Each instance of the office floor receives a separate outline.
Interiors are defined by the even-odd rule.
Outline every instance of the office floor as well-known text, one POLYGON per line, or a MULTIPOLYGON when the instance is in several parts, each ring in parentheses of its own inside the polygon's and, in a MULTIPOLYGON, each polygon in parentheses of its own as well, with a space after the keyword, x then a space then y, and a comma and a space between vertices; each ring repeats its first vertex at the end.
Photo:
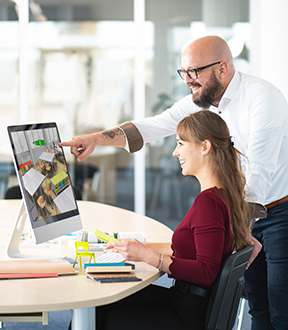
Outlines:
MULTIPOLYGON (((179 173, 162 173, 155 170, 153 171, 147 171, 147 176, 146 187, 147 191, 146 196, 146 202, 147 216, 151 217, 165 224, 173 230, 177 227, 181 220, 192 204, 199 192, 199 185, 196 179, 192 177, 184 177, 179 173), (178 186, 174 185, 177 181, 178 186)), ((9 322, 5 323, 5 329, 14 330, 45 330, 66 330, 71 318, 71 311, 62 311, 58 312, 49 312, 49 323, 46 327, 39 323, 13 323, 9 322)), ((117 172, 117 196, 115 205, 126 209, 133 210, 133 197, 134 193, 133 176, 133 171, 130 169, 119 169, 117 172)), ((251 326, 251 320, 248 311, 248 307, 246 302, 243 322, 241 330, 250 330, 251 326)), ((171 279, 164 275, 163 277, 155 282, 159 285, 166 286, 171 286, 171 279)))

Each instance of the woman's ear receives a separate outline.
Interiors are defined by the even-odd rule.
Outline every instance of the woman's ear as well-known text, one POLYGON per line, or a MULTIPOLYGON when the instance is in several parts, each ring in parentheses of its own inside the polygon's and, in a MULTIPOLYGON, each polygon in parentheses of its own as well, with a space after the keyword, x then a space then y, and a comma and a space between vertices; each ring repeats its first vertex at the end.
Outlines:
POLYGON ((207 155, 210 151, 212 146, 210 141, 208 140, 204 140, 202 143, 202 155, 207 155))

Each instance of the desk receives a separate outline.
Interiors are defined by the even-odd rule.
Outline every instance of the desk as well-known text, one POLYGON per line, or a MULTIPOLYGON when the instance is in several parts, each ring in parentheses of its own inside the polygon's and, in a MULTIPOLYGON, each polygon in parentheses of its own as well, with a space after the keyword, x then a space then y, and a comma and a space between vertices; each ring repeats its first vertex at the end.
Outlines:
MULTIPOLYGON (((78 276, 65 276, 58 278, 46 278, 27 280, 0 281, 0 290, 2 299, 0 301, 0 313, 17 313, 51 311, 73 309, 73 314, 72 330, 91 330, 95 321, 95 306, 111 303, 119 300, 149 285, 161 276, 157 269, 144 263, 135 263, 137 276, 142 278, 142 282, 132 282, 108 284, 100 284, 86 278, 84 270, 74 267, 80 271, 78 276)), ((94 202, 77 201, 84 229, 91 232, 96 229, 115 232, 124 231, 144 232, 147 242, 166 242, 171 240, 172 232, 168 227, 150 218, 123 209, 94 202)), ((11 232, 11 228, 21 200, 0 200, 0 208, 2 216, 0 218, 0 258, 4 259, 5 247, 7 240, 7 234, 11 232)), ((63 237, 61 247, 54 247, 71 258, 75 258, 75 248, 70 247, 63 237)), ((43 248, 34 248, 33 252, 39 249, 39 253, 43 253, 43 248)), ((31 253, 31 249, 27 248, 22 250, 31 253)), ((53 247, 49 250, 53 253, 53 247)))
POLYGON ((47 162, 52 163, 53 160, 55 155, 54 153, 46 152, 46 151, 42 153, 39 157, 39 159, 47 162))
POLYGON ((54 202, 61 213, 62 213, 75 209, 74 199, 74 195, 72 190, 72 186, 71 185, 67 188, 55 198, 54 197, 54 202))
POLYGON ((43 175, 33 168, 32 168, 24 174, 22 178, 25 189, 27 190, 31 197, 32 197, 45 179, 45 176, 43 175))

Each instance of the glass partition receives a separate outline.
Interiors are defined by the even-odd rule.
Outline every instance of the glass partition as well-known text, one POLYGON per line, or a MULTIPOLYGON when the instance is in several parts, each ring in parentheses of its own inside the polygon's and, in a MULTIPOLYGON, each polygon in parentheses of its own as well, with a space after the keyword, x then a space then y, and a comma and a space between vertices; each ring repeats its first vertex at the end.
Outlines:
MULTIPOLYGON (((62 140, 70 140, 73 136, 107 129, 134 118, 134 64, 135 30, 133 26, 133 1, 58 1, 56 5, 44 0, 38 2, 41 10, 41 16, 30 5, 29 43, 29 122, 56 122, 59 128, 62 140)), ((249 39, 248 2, 233 0, 238 5, 227 9, 223 15, 236 18, 228 24, 220 22, 210 22, 207 18, 207 2, 182 0, 176 2, 171 0, 146 0, 145 36, 142 41, 145 46, 145 70, 146 116, 153 115, 161 112, 189 93, 187 86, 178 77, 176 71, 181 65, 181 53, 183 45, 189 40, 207 34, 219 34, 237 48, 239 53, 235 59, 236 67, 249 73, 249 39), (230 15, 239 10, 240 2, 243 7, 241 19, 236 15, 230 15)), ((193 202, 199 191, 198 181, 192 177, 183 177, 177 160, 171 155, 175 145, 175 136, 149 143, 146 149, 146 214, 168 224, 171 228, 175 228, 193 202)), ((73 184, 81 190, 83 199, 104 202, 133 210, 134 203, 133 166, 133 157, 124 150, 107 147, 98 147, 93 154, 83 163, 77 163, 66 148, 67 163, 71 168, 73 184)), ((18 184, 14 171, 6 130, 6 126, 19 123, 18 96, 19 72, 19 37, 17 13, 11 1, 0 0, 0 120, 0 197, 4 198, 7 188, 18 184)))

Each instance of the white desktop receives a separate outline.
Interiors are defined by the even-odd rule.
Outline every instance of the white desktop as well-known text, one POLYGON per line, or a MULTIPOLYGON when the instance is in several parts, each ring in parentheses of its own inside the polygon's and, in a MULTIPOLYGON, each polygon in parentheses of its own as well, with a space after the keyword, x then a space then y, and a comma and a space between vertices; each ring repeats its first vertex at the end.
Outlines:
POLYGON ((26 254, 21 253, 19 246, 25 222, 29 221, 37 244, 39 244, 82 229, 82 223, 80 217, 65 158, 63 151, 58 145, 60 138, 56 123, 42 123, 40 124, 33 124, 9 126, 8 132, 11 145, 14 164, 23 198, 20 206, 6 251, 8 258, 36 258, 47 257, 47 255, 42 256, 38 255, 26 254))

